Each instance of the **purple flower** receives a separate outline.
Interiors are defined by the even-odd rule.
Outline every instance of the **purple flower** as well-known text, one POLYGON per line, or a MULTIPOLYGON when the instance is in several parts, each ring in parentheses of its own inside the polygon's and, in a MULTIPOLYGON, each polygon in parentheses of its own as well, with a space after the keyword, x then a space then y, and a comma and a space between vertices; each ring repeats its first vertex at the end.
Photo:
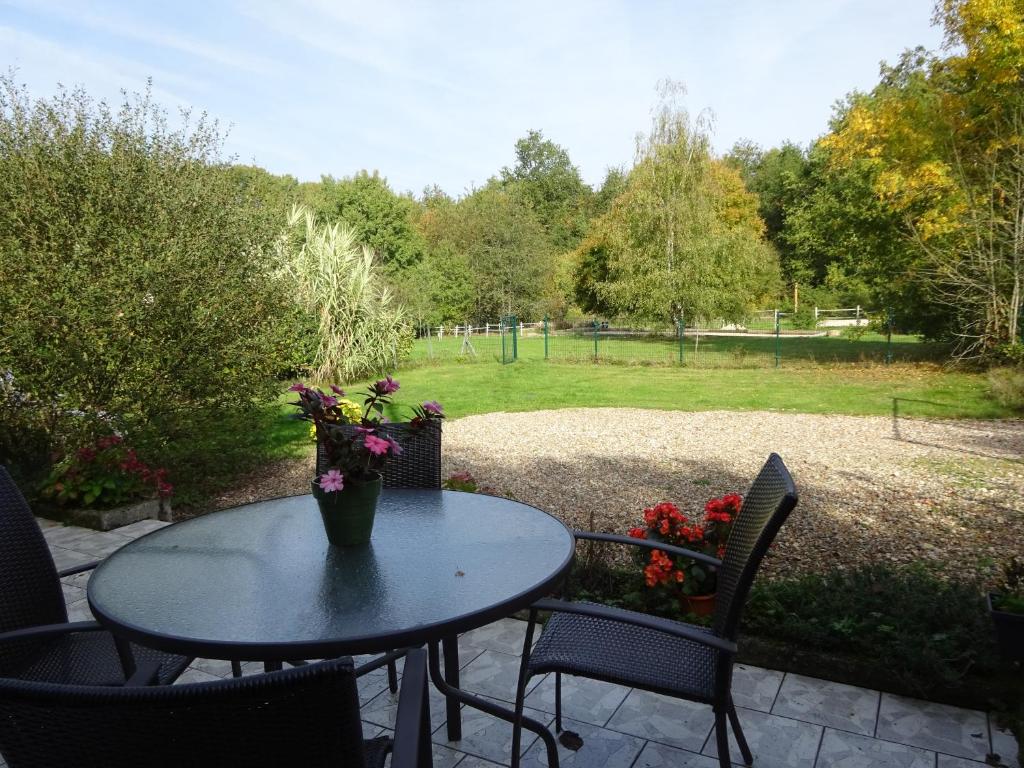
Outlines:
POLYGON ((364 444, 367 450, 375 455, 381 455, 386 454, 391 446, 388 440, 377 437, 377 436, 368 434, 364 439, 364 444))
POLYGON ((345 397, 345 391, 340 387, 334 384, 331 384, 330 387, 332 391, 340 397, 345 397))
POLYGON ((391 394, 399 390, 400 387, 398 382, 393 379, 389 374, 384 379, 376 382, 374 387, 377 392, 381 394, 391 394))
POLYGON ((390 446, 392 455, 397 456, 401 455, 403 451, 401 447, 392 437, 388 436, 386 439, 390 446))
POLYGON ((442 406, 436 401, 427 401, 422 404, 422 407, 425 412, 440 416, 444 416, 442 406))
POLYGON ((288 391, 293 392, 302 392, 306 391, 307 387, 300 382, 298 382, 289 387, 288 391))
POLYGON ((320 477, 319 485, 323 491, 330 492, 341 491, 344 486, 342 473, 336 469, 332 469, 320 477))
POLYGON ((321 400, 324 408, 329 408, 337 405, 338 401, 337 398, 325 395, 321 397, 321 400))

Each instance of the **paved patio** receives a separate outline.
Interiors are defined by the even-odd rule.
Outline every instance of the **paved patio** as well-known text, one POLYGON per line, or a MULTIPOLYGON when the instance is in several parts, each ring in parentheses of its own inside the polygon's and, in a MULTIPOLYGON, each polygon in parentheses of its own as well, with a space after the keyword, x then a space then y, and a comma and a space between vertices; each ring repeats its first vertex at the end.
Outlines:
MULTIPOLYGON (((733 694, 758 768, 866 767, 891 768, 982 768, 987 754, 999 753, 1005 766, 1019 768, 1016 740, 988 714, 767 669, 737 666, 733 694)), ((585 768, 713 768, 717 765, 711 708, 609 684, 573 678, 563 678, 563 701, 567 727, 579 733, 586 743, 578 753, 562 749, 561 765, 585 768)), ((504 702, 512 702, 525 623, 506 619, 463 635, 460 644, 462 685, 470 691, 504 702)), ((506 723, 471 709, 463 709, 463 738, 460 743, 445 740, 443 698, 432 690, 431 708, 436 768, 487 768, 508 764, 512 728, 506 723)), ((130 541, 166 523, 146 521, 105 533, 40 521, 59 570, 106 556, 130 541)), ((393 728, 397 699, 387 689, 385 672, 381 669, 359 680, 366 737, 371 737, 393 728)), ((554 680, 533 678, 526 702, 529 716, 549 724, 554 720, 554 680)), ((85 597, 87 572, 62 580, 71 621, 91 619, 85 597)), ((179 682, 205 681, 230 676, 229 662, 198 659, 179 682)), ((529 732, 524 732, 525 766, 546 766, 543 747, 529 732)), ((260 664, 244 664, 245 673, 260 673, 260 664)))

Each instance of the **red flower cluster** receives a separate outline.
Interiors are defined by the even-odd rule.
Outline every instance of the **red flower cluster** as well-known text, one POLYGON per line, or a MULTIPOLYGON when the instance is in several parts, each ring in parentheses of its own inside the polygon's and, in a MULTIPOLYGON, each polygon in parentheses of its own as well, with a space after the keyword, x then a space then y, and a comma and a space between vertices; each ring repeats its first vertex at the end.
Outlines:
MULTIPOLYGON (((734 521, 742 506, 742 498, 737 494, 727 494, 721 498, 711 499, 706 503, 702 522, 692 521, 671 502, 662 502, 643 511, 644 526, 631 528, 627 534, 633 538, 665 543, 724 559, 727 542, 734 521)), ((688 594, 708 594, 714 591, 716 580, 715 570, 684 556, 671 556, 662 550, 651 550, 643 571, 646 585, 651 588, 667 584, 688 594)))
POLYGON ((92 445, 79 448, 74 455, 58 464, 44 484, 43 493, 66 505, 76 504, 102 508, 153 496, 153 491, 161 498, 168 498, 174 489, 168 481, 166 468, 152 468, 140 459, 135 450, 125 445, 122 436, 111 434, 101 438, 92 445))
POLYGON ((685 578, 684 572, 676 567, 672 559, 661 550, 652 550, 650 557, 650 564, 644 568, 645 581, 648 587, 653 587, 659 584, 665 584, 671 581, 682 583, 685 578))
POLYGON ((705 506, 705 520, 709 522, 716 522, 731 523, 735 517, 739 512, 742 505, 742 497, 737 494, 728 494, 719 499, 710 499, 705 506))

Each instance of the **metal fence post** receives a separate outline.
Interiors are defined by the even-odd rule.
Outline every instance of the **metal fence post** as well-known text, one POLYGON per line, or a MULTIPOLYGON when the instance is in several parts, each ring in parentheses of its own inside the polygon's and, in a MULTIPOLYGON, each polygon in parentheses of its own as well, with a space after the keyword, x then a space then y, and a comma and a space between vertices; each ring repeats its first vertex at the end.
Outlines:
POLYGON ((684 338, 685 332, 685 316, 681 311, 678 323, 679 351, 679 363, 682 367, 684 363, 684 356, 685 342, 684 338))
POLYGON ((513 362, 518 360, 517 349, 517 319, 514 315, 512 318, 512 358, 513 362))
POLYGON ((892 335, 894 320, 893 310, 890 306, 886 311, 886 320, 887 338, 885 362, 887 365, 892 363, 893 358, 892 343, 892 335))
POLYGON ((599 322, 595 319, 593 322, 594 335, 593 339, 594 343, 594 360, 597 361, 598 359, 598 336, 599 322))
POLYGON ((544 345, 544 359, 547 360, 548 359, 549 345, 549 319, 548 315, 545 315, 543 321, 544 345))
POLYGON ((780 343, 781 321, 781 314, 776 310, 776 317, 775 334, 776 338, 775 349, 775 367, 780 368, 780 360, 781 352, 780 343))

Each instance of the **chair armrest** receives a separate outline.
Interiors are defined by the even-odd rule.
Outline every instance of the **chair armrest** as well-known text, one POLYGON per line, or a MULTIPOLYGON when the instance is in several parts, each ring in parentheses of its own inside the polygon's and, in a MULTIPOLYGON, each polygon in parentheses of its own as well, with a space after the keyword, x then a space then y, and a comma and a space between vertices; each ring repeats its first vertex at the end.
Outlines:
POLYGON ((570 613, 621 622, 658 631, 714 648, 727 653, 736 653, 737 649, 736 643, 714 634, 672 621, 627 610, 596 604, 581 603, 545 598, 535 602, 531 608, 538 610, 570 613))
POLYGON ((392 768, 427 768, 432 765, 431 752, 429 700, 428 695, 427 654, 423 647, 407 651, 395 725, 394 742, 391 764, 392 768))
POLYGON ((94 569, 101 563, 100 559, 92 562, 58 571, 58 577, 61 578, 74 575, 83 572, 94 569))
POLYGON ((67 622, 55 624, 41 625, 0 633, 0 643, 24 640, 42 640, 74 632, 93 631, 101 631, 105 629, 97 622, 93 621, 85 621, 81 622, 67 622))
POLYGON ((406 655, 408 649, 401 649, 390 651, 377 657, 374 659, 356 667, 354 671, 357 678, 363 676, 368 673, 385 666, 391 662, 396 661, 406 655))
POLYGON ((613 534, 596 533, 576 530, 572 532, 576 539, 580 539, 637 546, 653 550, 659 550, 674 555, 687 557, 716 568, 721 566, 722 561, 709 555, 664 543, 613 534))

